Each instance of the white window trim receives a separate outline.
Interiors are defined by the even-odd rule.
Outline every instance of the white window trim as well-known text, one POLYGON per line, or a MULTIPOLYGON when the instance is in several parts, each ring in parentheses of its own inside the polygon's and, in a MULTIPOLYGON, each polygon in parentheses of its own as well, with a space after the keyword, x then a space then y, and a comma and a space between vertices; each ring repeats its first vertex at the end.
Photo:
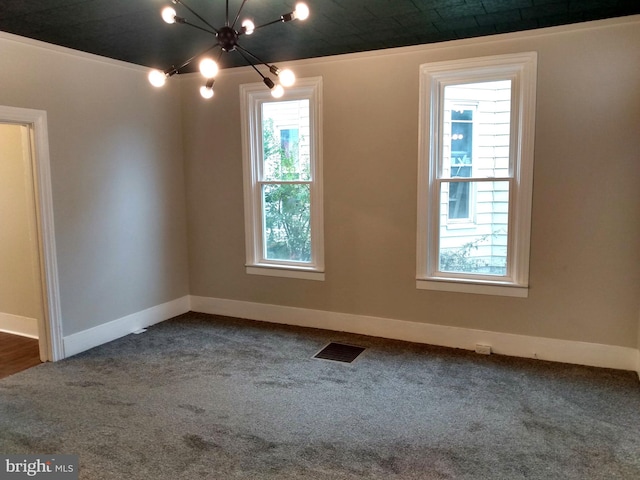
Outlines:
POLYGON ((279 101, 309 99, 310 128, 311 182, 301 182, 310 185, 312 258, 310 262, 305 263, 269 260, 265 258, 262 234, 262 214, 259 176, 261 165, 262 135, 251 136, 251 131, 261 131, 261 108, 262 103, 275 101, 263 82, 240 85, 243 158, 246 262, 246 273, 251 274, 324 281, 323 193, 322 146, 322 77, 316 77, 297 79, 295 86, 287 88, 284 95, 279 101))
POLYGON ((421 65, 420 72, 418 192, 417 247, 417 289, 522 297, 528 297, 529 262, 533 176, 536 90, 536 75, 537 53, 528 52, 460 60, 440 62, 421 65), (437 256, 439 233, 439 194, 433 186, 436 178, 437 160, 441 150, 439 129, 443 113, 444 87, 449 84, 468 83, 493 80, 512 79, 512 89, 510 158, 513 171, 509 202, 510 208, 508 234, 509 254, 507 260, 507 276, 501 277, 455 274, 438 272, 437 256))

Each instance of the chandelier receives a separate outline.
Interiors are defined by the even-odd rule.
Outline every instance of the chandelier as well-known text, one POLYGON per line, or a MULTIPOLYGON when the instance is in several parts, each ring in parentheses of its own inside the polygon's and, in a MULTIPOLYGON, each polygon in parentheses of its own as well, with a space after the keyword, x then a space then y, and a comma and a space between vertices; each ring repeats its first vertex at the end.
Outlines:
POLYGON ((239 19, 247 0, 243 0, 234 20, 230 23, 229 10, 229 0, 226 0, 226 17, 224 26, 217 29, 181 0, 171 0, 173 4, 182 6, 199 20, 200 24, 193 23, 185 18, 177 15, 176 9, 169 6, 164 8, 161 13, 163 20, 169 24, 182 24, 209 33, 215 37, 215 43, 202 52, 198 53, 178 66, 173 65, 163 71, 155 69, 150 72, 148 76, 149 82, 156 87, 162 87, 165 83, 167 78, 179 73, 196 59, 201 58, 199 65, 199 70, 205 78, 205 83, 200 89, 201 96, 206 99, 212 98, 214 94, 213 88, 219 68, 217 61, 206 55, 211 51, 220 48, 218 62, 223 53, 236 52, 262 77, 263 83, 270 89, 273 98, 280 98, 284 93, 284 87, 292 86, 295 82, 295 74, 287 68, 282 70, 276 66, 268 64, 240 45, 237 40, 244 35, 250 35, 259 29, 277 23, 295 20, 305 20, 309 15, 309 9, 305 3, 297 3, 294 11, 283 15, 273 21, 257 26, 249 19, 243 20, 240 27, 236 28, 239 19), (269 76, 264 74, 256 67, 256 63, 266 66, 270 73, 279 79, 279 83, 274 82, 269 76))

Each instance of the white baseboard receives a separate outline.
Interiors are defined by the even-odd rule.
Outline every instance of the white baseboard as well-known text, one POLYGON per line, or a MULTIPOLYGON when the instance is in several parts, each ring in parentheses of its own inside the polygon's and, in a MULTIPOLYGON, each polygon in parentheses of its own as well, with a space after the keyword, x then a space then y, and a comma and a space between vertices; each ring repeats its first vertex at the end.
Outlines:
POLYGON ((0 313, 0 332, 8 333, 26 337, 37 339, 39 338, 38 325, 38 320, 33 318, 26 317, 5 313, 0 313))
MULTIPOLYGON (((422 323, 376 317, 223 299, 194 296, 186 296, 68 336, 64 337, 64 357, 69 357, 127 335, 139 329, 148 327, 189 311, 221 315, 275 323, 345 332, 469 350, 474 350, 476 344, 489 345, 493 353, 521 357, 616 369, 636 371, 640 379, 640 350, 625 347, 511 334, 422 323)), ((0 330, 5 330, 0 322, 0 330)), ((0 314, 0 321, 5 314, 0 314)))
POLYGON ((640 353, 638 349, 616 346, 503 333, 382 318, 249 302, 205 297, 191 296, 191 310, 197 312, 222 315, 283 324, 325 329, 462 349, 475 350, 476 344, 490 345, 493 353, 511 356, 625 370, 638 371, 640 376, 640 353))
POLYGON ((153 307, 74 334, 64 337, 64 357, 66 358, 125 336, 135 331, 161 322, 190 311, 190 297, 186 296, 181 298, 153 307))

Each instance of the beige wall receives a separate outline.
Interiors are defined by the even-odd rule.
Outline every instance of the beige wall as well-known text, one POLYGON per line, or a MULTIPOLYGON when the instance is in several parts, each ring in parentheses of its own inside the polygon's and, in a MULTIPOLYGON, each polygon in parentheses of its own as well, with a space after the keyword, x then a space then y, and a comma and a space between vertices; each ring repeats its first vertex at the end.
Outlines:
POLYGON ((0 39, 4 68, 0 69, 0 105, 43 110, 47 112, 63 330, 66 336, 181 297, 188 294, 186 223, 180 118, 180 94, 174 86, 159 92, 148 85, 145 69, 69 52, 35 46, 3 34, 0 39))
POLYGON ((260 81, 255 72, 243 69, 223 72, 216 83, 216 95, 210 103, 201 100, 196 90, 201 81, 195 77, 183 81, 183 121, 186 162, 191 294, 478 329, 630 347, 637 347, 640 288, 640 163, 638 143, 640 124, 640 17, 563 28, 360 55, 293 63, 298 76, 322 76, 324 80, 324 147, 326 282, 245 275, 244 234, 239 84, 260 81), (531 257, 530 293, 527 299, 415 290, 417 140, 418 136, 418 73, 420 64, 434 61, 527 51, 538 51, 538 91, 531 257))
MULTIPOLYGON (((28 135, 26 127, 18 125, 0 124, 0 314, 9 314, 27 319, 37 319, 41 317, 41 297, 39 283, 37 248, 37 240, 34 220, 33 190, 29 183, 31 174, 26 168, 23 156, 23 136, 28 135)), ((31 321, 22 331, 31 331, 31 321)))

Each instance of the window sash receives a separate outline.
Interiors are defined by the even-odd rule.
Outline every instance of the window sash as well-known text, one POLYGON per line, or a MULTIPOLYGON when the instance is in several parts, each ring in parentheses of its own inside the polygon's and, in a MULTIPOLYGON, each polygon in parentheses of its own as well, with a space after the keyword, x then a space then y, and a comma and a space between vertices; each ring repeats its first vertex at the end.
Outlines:
POLYGON ((314 269, 315 265, 313 256, 314 250, 314 233, 313 224, 311 227, 311 248, 312 256, 310 261, 289 261, 282 259, 278 259, 268 258, 267 249, 267 243, 264 236, 265 228, 265 215, 266 215, 263 196, 264 186, 271 185, 308 185, 310 197, 310 214, 312 222, 315 206, 313 201, 315 186, 315 182, 311 181, 285 181, 259 180, 255 182, 254 195, 259 201, 259 210, 261 213, 259 221, 259 234, 256 239, 257 241, 256 250, 260 252, 257 263, 262 265, 279 266, 285 266, 297 268, 314 269))
MULTIPOLYGON (((487 282, 514 283, 515 280, 511 258, 514 249, 508 248, 513 243, 513 223, 514 217, 512 212, 513 198, 515 187, 514 178, 502 177, 500 178, 454 179, 434 179, 432 189, 434 193, 434 205, 438 205, 436 214, 432 217, 434 221, 433 229, 434 235, 432 240, 429 244, 428 259, 428 266, 429 276, 435 279, 443 279, 472 280, 487 282), (495 274, 466 273, 449 271, 440 269, 441 231, 441 214, 440 210, 442 203, 442 185, 446 183, 462 183, 460 182, 477 183, 507 183, 509 192, 508 197, 507 243, 506 270, 503 275, 495 274)), ((469 209, 474 210, 474 205, 469 209)))
MULTIPOLYGON (((261 214, 260 229, 260 242, 261 260, 265 263, 283 265, 311 266, 312 240, 312 222, 311 185, 298 183, 274 183, 270 182, 261 184, 260 195, 261 214), (280 187, 284 185, 297 187, 299 186, 308 187, 291 192, 286 192, 297 196, 302 195, 307 197, 308 205, 308 223, 305 224, 304 220, 295 222, 291 225, 284 225, 276 218, 271 217, 273 224, 269 226, 268 217, 271 212, 266 203, 269 187, 280 187), (288 233, 292 230, 298 230, 298 236, 289 239, 288 233), (287 253, 293 257, 286 258, 282 255, 287 253), (270 249, 275 249, 270 254, 270 249), (307 248, 309 257, 307 258, 307 248), (284 238, 282 237, 284 229, 284 238)), ((307 213, 298 211, 287 211, 287 201, 282 202, 281 199, 275 202, 277 211, 291 217, 296 217, 300 220, 301 213, 307 213)), ((276 195, 285 193, 276 189, 276 195)))
MULTIPOLYGON (((292 102, 304 100, 308 100, 309 128, 309 167, 308 177, 301 179, 301 180, 314 182, 315 169, 314 167, 316 162, 315 155, 316 149, 314 148, 315 136, 313 133, 316 126, 314 122, 315 117, 314 106, 310 97, 306 94, 294 93, 281 100, 273 100, 273 98, 267 99, 265 98, 258 100, 255 113, 256 117, 256 125, 261 128, 260 135, 256 135, 256 152, 261 152, 257 161, 258 181, 268 181, 265 174, 267 159, 264 155, 264 139, 263 130, 265 118, 264 117, 264 104, 272 104, 292 102)), ((286 180, 274 178, 273 181, 281 182, 286 180)))

